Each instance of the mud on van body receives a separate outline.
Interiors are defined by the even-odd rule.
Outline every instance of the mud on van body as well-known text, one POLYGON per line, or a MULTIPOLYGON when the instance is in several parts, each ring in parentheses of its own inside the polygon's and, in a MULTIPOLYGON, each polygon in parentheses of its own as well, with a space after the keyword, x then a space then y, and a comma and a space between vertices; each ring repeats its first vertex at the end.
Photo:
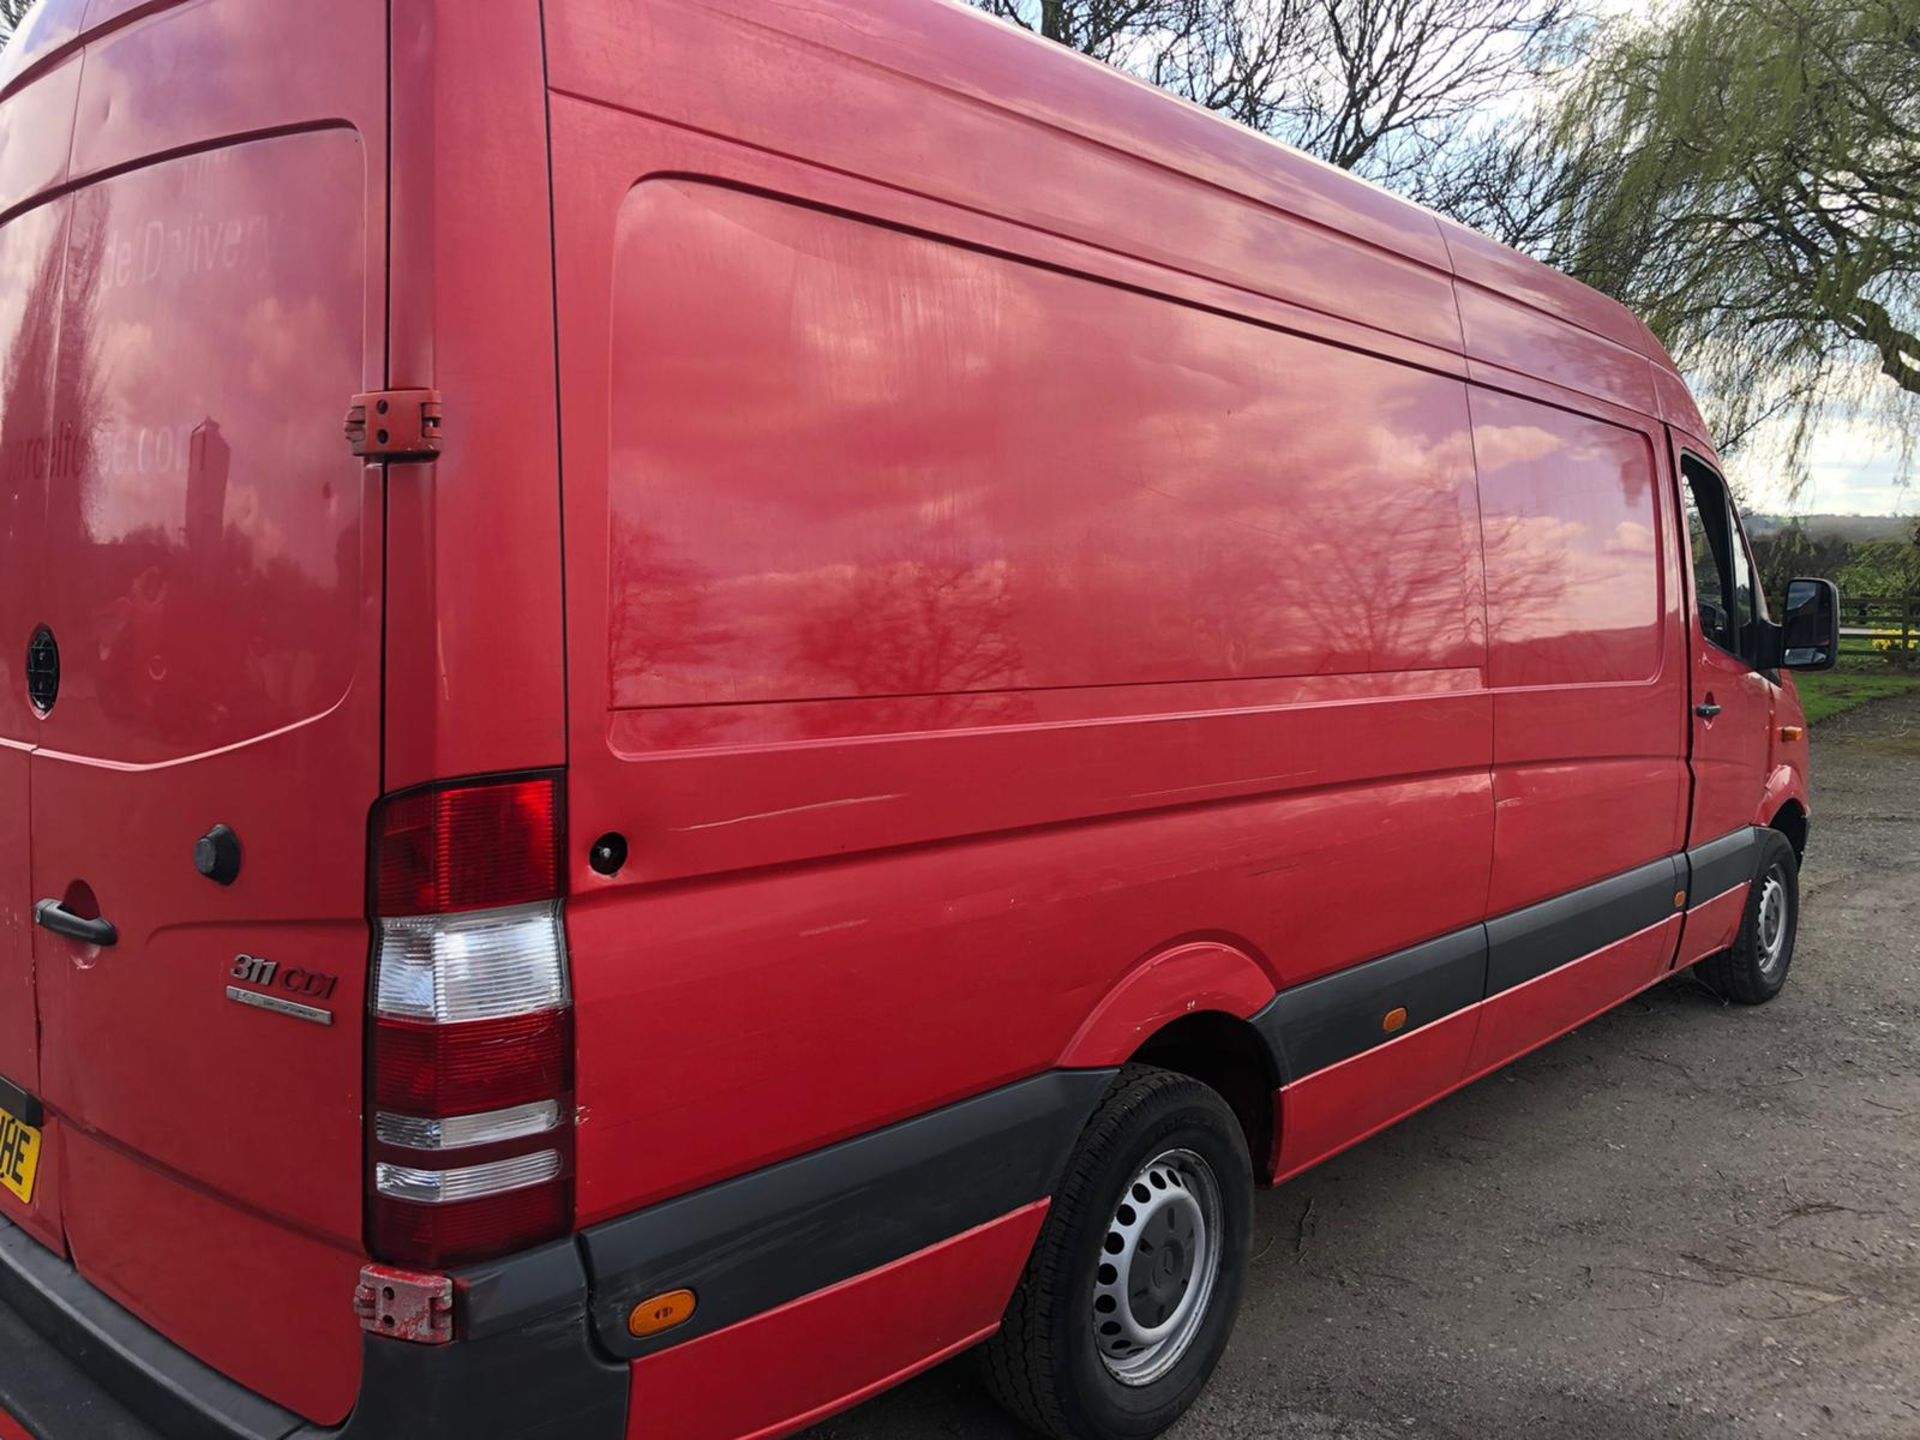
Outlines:
POLYGON ((1834 658, 1832 587, 1799 581, 1775 623, 1687 387, 1645 326, 1612 302, 1446 221, 943 0, 333 0, 42 0, 0 66, 0 1144, 0 1404, 36 1435, 776 1436, 973 1345, 1014 1412, 1056 1436, 1149 1436, 1192 1402, 1226 1342, 1246 1270, 1251 1187, 1286 1178, 1689 965, 1739 1001, 1769 1000, 1787 979, 1809 821, 1804 717, 1787 674, 1834 658))

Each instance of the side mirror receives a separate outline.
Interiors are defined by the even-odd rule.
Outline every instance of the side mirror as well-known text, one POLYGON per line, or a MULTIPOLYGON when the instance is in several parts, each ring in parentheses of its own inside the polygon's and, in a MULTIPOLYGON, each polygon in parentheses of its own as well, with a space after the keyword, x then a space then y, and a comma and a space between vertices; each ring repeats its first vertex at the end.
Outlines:
POLYGON ((1838 587, 1831 581, 1814 578, 1797 578, 1788 585, 1782 629, 1782 668, 1799 671, 1823 671, 1832 669, 1838 660, 1840 645, 1840 598, 1838 587))

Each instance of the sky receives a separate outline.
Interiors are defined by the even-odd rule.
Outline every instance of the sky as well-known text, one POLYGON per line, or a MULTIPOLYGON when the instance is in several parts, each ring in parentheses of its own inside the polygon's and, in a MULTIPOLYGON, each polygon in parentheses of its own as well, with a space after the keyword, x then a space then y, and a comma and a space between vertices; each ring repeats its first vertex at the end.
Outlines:
POLYGON ((1912 515, 1920 505, 1920 496, 1909 482, 1916 477, 1914 459, 1903 455, 1902 435, 1891 426, 1871 419, 1838 420, 1827 423, 1816 435, 1810 451, 1808 480, 1798 497, 1789 502, 1778 480, 1769 480, 1761 453, 1741 463, 1752 507, 1778 513, 1912 515))

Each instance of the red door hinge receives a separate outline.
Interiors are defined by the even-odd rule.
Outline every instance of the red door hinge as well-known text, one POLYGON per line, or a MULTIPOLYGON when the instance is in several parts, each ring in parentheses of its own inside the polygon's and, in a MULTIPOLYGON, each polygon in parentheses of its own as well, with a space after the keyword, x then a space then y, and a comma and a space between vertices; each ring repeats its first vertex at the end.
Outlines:
POLYGON ((427 389, 402 389, 367 393, 354 396, 344 426, 354 456, 394 462, 415 462, 437 459, 442 447, 442 405, 439 391, 427 389))

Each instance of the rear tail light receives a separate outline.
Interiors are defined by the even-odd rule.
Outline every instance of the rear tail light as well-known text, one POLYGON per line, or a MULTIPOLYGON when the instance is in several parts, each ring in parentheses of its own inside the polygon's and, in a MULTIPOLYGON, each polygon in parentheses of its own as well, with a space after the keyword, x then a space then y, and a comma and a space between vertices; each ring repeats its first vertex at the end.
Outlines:
POLYGON ((393 1265, 438 1268, 489 1258, 566 1234, 572 1223, 573 1114, 572 1087, 573 1022, 561 899, 564 838, 558 778, 542 777, 470 782, 392 797, 377 812, 372 847, 372 885, 376 946, 370 1045, 372 1055, 369 1241, 376 1258, 393 1265))
POLYGON ((404 794, 386 801, 380 819, 375 860, 378 915, 385 916, 442 915, 467 910, 492 909, 555 899, 560 896, 561 816, 557 782, 551 777, 447 786, 404 794))

